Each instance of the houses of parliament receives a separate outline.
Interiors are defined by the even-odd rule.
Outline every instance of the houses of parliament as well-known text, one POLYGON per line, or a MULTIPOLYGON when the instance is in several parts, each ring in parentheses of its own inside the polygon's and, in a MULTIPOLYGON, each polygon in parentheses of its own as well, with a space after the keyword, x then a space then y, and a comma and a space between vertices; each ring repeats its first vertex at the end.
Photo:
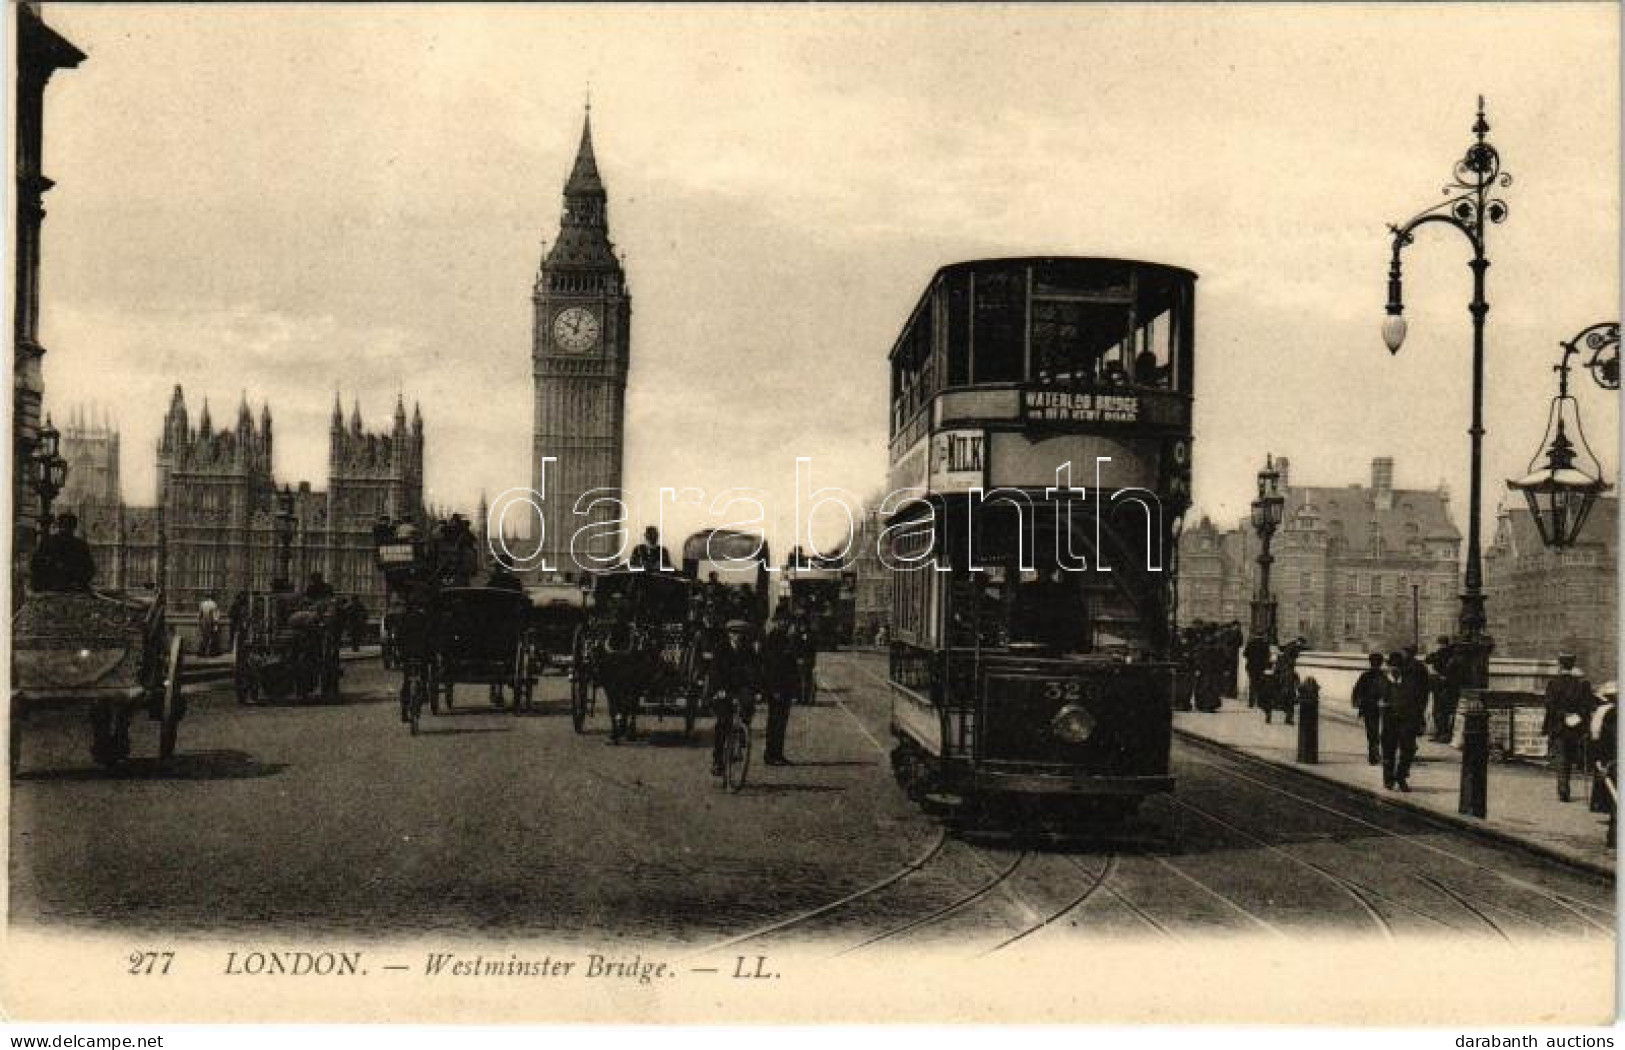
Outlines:
MULTIPOLYGON (((97 564, 96 586, 107 589, 150 591, 161 585, 170 611, 190 613, 207 594, 225 603, 238 590, 268 590, 277 570, 276 495, 280 487, 273 471, 274 424, 268 404, 253 414, 244 396, 232 425, 216 426, 206 402, 193 423, 181 386, 175 386, 156 448, 157 484, 153 506, 129 506, 122 500, 119 432, 108 423, 77 414, 64 426, 61 451, 70 464, 66 487, 54 509, 76 514, 97 564)), ((346 421, 336 397, 330 424, 327 488, 319 491, 305 480, 290 486, 294 512, 290 572, 294 583, 320 571, 340 594, 359 596, 371 609, 381 608, 385 585, 375 566, 372 527, 380 516, 426 522, 423 500, 424 423, 416 406, 409 421, 404 400, 398 397, 388 430, 367 432, 357 403, 346 421)))
MULTIPOLYGON (((181 386, 175 386, 156 448, 157 489, 152 505, 128 506, 122 498, 119 432, 108 422, 76 413, 63 428, 62 453, 69 463, 68 482, 54 509, 76 514, 97 564, 97 587, 163 593, 170 611, 189 614, 207 594, 224 603, 239 590, 268 590, 277 570, 277 482, 273 470, 274 428, 269 405, 252 412, 245 395, 231 424, 217 425, 206 402, 194 421, 181 386)), ((602 557, 620 549, 622 538, 601 504, 578 516, 574 508, 596 496, 620 496, 624 438, 624 400, 630 360, 631 294, 609 235, 607 196, 594 153, 589 109, 565 185, 558 236, 542 256, 532 291, 532 488, 545 494, 542 549, 548 565, 568 577, 581 573, 569 537, 579 526, 591 526, 592 539, 580 552, 602 557)), ((423 505, 424 425, 420 410, 398 398, 387 430, 366 431, 357 404, 346 420, 336 396, 329 429, 328 479, 324 490, 303 481, 292 486, 294 519, 290 574, 296 584, 319 571, 339 594, 359 596, 374 611, 382 606, 385 585, 374 561, 373 526, 381 516, 425 525, 436 515, 423 505)), ((483 535, 486 516, 483 498, 473 525, 483 535)))

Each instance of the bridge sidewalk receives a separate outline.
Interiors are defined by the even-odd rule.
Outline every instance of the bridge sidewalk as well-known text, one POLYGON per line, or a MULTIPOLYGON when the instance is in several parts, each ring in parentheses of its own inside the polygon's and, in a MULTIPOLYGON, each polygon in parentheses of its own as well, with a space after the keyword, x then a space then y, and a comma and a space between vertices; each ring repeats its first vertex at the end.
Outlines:
POLYGON ((1482 820, 1457 813, 1461 757, 1453 747, 1421 739, 1408 794, 1382 788, 1381 767, 1368 764, 1364 728, 1345 708, 1347 701, 1322 701, 1318 764, 1297 763, 1297 727, 1284 724, 1278 712, 1273 724, 1265 724, 1262 713, 1238 700, 1226 699, 1217 713, 1174 712, 1175 733, 1272 765, 1376 797, 1387 803, 1612 878, 1615 871, 1614 851, 1605 845, 1606 817, 1587 808, 1591 776, 1575 776, 1571 803, 1557 801, 1554 776, 1546 767, 1492 761, 1489 770, 1487 800, 1488 817, 1482 820))

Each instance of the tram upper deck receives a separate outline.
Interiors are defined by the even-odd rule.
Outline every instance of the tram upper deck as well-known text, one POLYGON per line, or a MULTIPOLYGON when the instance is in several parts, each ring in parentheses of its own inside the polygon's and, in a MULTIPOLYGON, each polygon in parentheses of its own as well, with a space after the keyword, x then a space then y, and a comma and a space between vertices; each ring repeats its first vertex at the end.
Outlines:
POLYGON ((1188 494, 1188 459, 1193 385, 1196 274, 1183 268, 1131 260, 1050 256, 967 261, 938 269, 891 349, 890 488, 919 487, 935 492, 964 491, 973 486, 1052 486, 1057 464, 1072 461, 1075 484, 1093 485, 1097 458, 1110 461, 1099 487, 1142 486, 1177 501, 1188 494))

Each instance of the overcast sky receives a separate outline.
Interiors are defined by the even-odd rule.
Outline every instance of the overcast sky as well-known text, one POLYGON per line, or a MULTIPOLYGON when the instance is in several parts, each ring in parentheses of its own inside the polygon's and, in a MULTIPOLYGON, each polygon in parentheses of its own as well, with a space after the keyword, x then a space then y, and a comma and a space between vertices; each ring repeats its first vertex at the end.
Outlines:
MULTIPOLYGON (((172 384, 229 423, 242 392, 274 409, 278 477, 325 485, 328 418, 336 387, 372 427, 386 425, 398 391, 424 406, 429 498, 462 507, 529 479, 531 291, 543 239, 553 239, 590 84, 597 155, 634 300, 625 482, 640 522, 660 486, 762 487, 789 521, 797 456, 813 457, 813 482, 868 493, 885 478, 885 352, 935 268, 966 257, 1050 253, 1148 258, 1198 271, 1196 503, 1221 519, 1242 514, 1265 450, 1291 455, 1294 480, 1325 485, 1366 479, 1372 456, 1392 455, 1401 486, 1449 485, 1465 515, 1470 359, 1468 244, 1448 229, 1422 234, 1407 256, 1408 345, 1392 359, 1381 342, 1390 223, 1432 204, 1469 139, 1476 94, 1486 94, 1512 216, 1490 232, 1486 511, 1539 445, 1559 340, 1618 313, 1618 7, 1601 5, 750 8, 47 5, 45 17, 90 56, 49 86, 42 316, 48 406, 103 405, 123 431, 126 497, 152 501, 153 447, 172 384)), ((1617 402, 1585 381, 1577 389, 1592 444, 1616 476, 1617 402)), ((701 522, 673 516, 673 535, 701 522)))

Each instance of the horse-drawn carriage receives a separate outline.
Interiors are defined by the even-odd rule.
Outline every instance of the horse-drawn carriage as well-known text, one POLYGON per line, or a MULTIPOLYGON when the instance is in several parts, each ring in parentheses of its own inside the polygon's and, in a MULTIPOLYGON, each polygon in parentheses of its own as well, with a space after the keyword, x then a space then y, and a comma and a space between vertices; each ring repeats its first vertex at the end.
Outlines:
POLYGON ((532 655, 531 600, 511 576, 512 587, 466 586, 468 568, 417 542, 380 541, 377 561, 389 585, 389 642, 393 664, 401 669, 400 713, 414 735, 419 732, 423 706, 438 716, 442 703, 449 712, 455 703, 455 687, 460 684, 488 685, 492 702, 502 707, 504 689, 512 689, 512 710, 517 714, 531 708, 539 669, 532 655))
POLYGON ((325 701, 337 700, 342 672, 340 657, 342 621, 338 604, 333 598, 305 598, 283 591, 250 595, 233 658, 233 681, 238 702, 247 704, 272 699, 295 699, 303 703, 314 695, 325 701))
POLYGON ((549 668, 560 667, 568 671, 573 659, 575 636, 585 618, 585 599, 580 587, 570 583, 544 583, 526 587, 525 591, 530 603, 527 630, 531 648, 531 661, 538 676, 546 674, 549 668))
POLYGON ((92 592, 38 592, 27 597, 14 620, 10 728, 10 761, 13 775, 20 768, 22 732, 26 721, 37 710, 88 705, 91 724, 91 758, 109 769, 128 759, 131 747, 128 725, 138 711, 159 722, 159 757, 166 761, 173 755, 186 705, 181 689, 184 642, 165 622, 161 603, 92 592))
POLYGON ((596 707, 597 690, 602 686, 610 703, 612 742, 632 733, 638 713, 682 716, 685 734, 692 732, 703 701, 698 683, 693 681, 694 583, 687 576, 671 572, 615 570, 594 574, 584 620, 574 636, 571 664, 571 711, 573 728, 581 734, 596 707))

